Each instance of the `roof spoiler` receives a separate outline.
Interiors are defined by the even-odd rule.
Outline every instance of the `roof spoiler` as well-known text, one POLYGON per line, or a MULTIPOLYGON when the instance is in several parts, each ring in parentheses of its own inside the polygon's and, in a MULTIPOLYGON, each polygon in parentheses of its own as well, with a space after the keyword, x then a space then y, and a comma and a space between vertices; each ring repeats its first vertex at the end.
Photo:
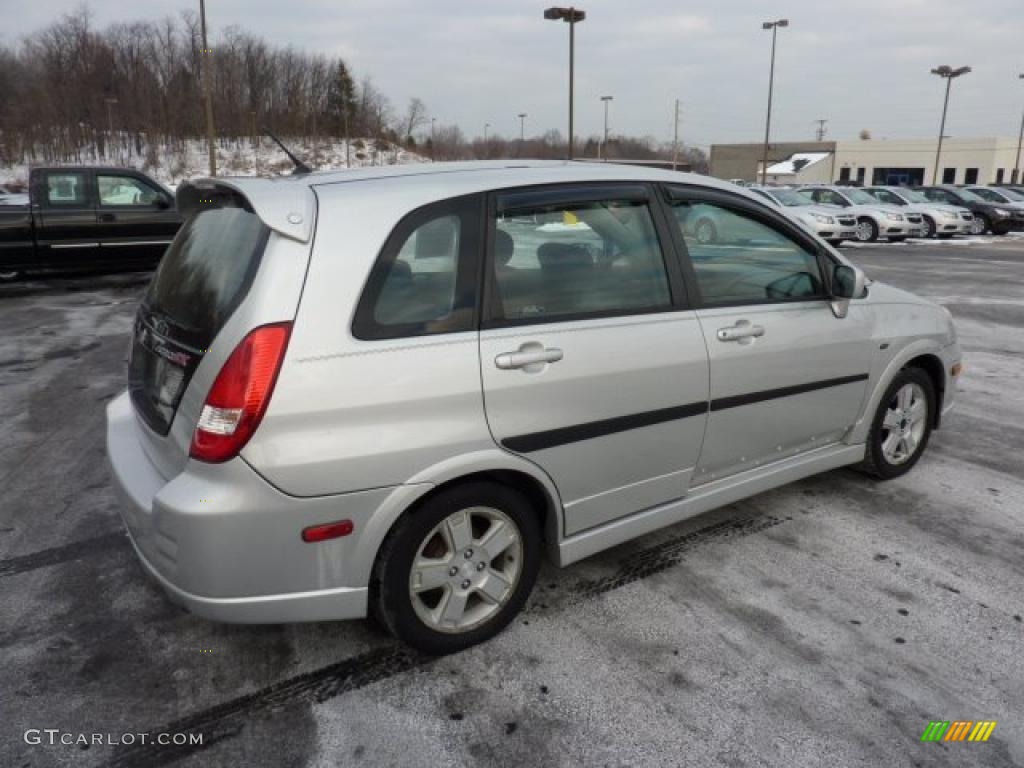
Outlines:
POLYGON ((249 208, 273 231, 300 242, 307 242, 311 239, 316 208, 314 195, 308 184, 288 183, 287 178, 276 180, 240 177, 228 179, 222 178, 200 178, 184 182, 176 188, 176 203, 178 211, 186 218, 206 208, 235 206, 249 208))

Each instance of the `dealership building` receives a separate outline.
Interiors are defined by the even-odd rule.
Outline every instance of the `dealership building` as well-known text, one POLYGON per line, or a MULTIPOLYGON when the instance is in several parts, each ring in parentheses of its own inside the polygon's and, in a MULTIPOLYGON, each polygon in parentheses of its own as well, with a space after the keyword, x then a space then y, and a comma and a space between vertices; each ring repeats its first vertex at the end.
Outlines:
MULTIPOLYGON (((865 139, 814 142, 774 142, 769 145, 767 177, 769 182, 785 184, 842 182, 847 183, 901 185, 931 184, 936 157, 937 138, 927 139, 865 139)), ((938 183, 963 184, 1011 183, 1018 150, 1018 138, 970 138, 948 137, 943 140, 938 177, 938 183)), ((710 174, 718 178, 760 182, 764 146, 760 143, 712 145, 710 155, 710 174)))

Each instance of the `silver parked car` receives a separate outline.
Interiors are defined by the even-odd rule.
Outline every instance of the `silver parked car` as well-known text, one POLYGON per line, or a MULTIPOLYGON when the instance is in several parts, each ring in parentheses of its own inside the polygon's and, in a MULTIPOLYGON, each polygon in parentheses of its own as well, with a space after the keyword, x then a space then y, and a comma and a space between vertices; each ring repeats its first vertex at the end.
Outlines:
POLYGON ((972 234, 974 225, 974 217, 969 209, 935 202, 919 191, 903 187, 877 186, 863 189, 880 202, 903 208, 904 212, 920 214, 922 218, 923 228, 922 236, 926 238, 936 237, 941 238, 949 238, 957 234, 972 234))
POLYGON ((897 206, 882 203, 862 189, 849 187, 827 186, 810 186, 799 189, 800 193, 817 203, 833 205, 844 208, 857 218, 857 240, 861 242, 873 242, 882 237, 895 242, 904 240, 908 237, 920 237, 924 233, 922 214, 905 212, 897 206))
POLYGON ((839 245, 842 241, 855 239, 857 235, 857 222, 855 217, 838 206, 817 204, 793 189, 772 187, 751 188, 751 191, 765 198, 780 208, 789 216, 832 245, 839 245))
POLYGON ((823 242, 745 190, 705 177, 617 165, 514 161, 375 168, 274 179, 202 179, 178 187, 177 204, 187 219, 158 267, 136 316, 126 392, 108 404, 107 448, 129 535, 144 567, 173 600, 199 615, 227 622, 286 622, 358 618, 372 611, 400 639, 431 654, 456 651, 498 633, 526 602, 543 556, 562 566, 664 526, 816 473, 851 464, 884 479, 913 468, 954 399, 961 356, 950 314, 935 304, 866 277, 823 242), (724 242, 699 243, 689 223, 714 209, 724 242))

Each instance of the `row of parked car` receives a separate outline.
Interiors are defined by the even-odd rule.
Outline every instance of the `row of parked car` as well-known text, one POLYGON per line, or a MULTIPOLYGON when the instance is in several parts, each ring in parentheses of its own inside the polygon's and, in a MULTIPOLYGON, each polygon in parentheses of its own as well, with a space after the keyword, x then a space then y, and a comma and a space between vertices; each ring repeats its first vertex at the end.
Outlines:
POLYGON ((777 206, 810 230, 834 245, 847 241, 872 242, 882 239, 899 242, 908 238, 949 238, 957 235, 1006 234, 1011 231, 1024 230, 1024 187, 1001 187, 943 185, 915 187, 873 186, 863 188, 832 185, 806 185, 799 187, 749 187, 750 191, 777 206))

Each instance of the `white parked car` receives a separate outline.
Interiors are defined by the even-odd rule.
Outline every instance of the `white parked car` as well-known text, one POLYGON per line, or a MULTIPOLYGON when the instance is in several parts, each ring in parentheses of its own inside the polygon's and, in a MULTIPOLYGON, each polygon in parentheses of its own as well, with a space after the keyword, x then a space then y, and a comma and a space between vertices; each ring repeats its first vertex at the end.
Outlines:
POLYGON ((618 165, 511 161, 374 168, 276 178, 198 179, 179 186, 176 203, 186 219, 156 272, 135 318, 127 390, 107 407, 107 449, 127 531, 144 567, 174 601, 212 620, 259 623, 346 619, 376 614, 397 637, 428 653, 449 653, 487 639, 511 621, 530 595, 542 557, 561 566, 700 513, 817 473, 852 464, 884 480, 911 470, 954 401, 961 356, 950 313, 938 305, 866 277, 819 238, 746 191, 702 176, 618 165), (723 242, 700 242, 689 223, 713 213, 723 242))
POLYGON ((814 186, 800 188, 799 193, 820 204, 827 204, 842 207, 857 218, 857 240, 861 242, 873 242, 881 238, 894 242, 902 241, 909 237, 919 237, 923 235, 923 222, 921 214, 903 212, 900 207, 879 202, 876 198, 859 188, 832 186, 814 186))
POLYGON ((922 218, 923 231, 922 236, 926 238, 934 237, 948 238, 958 234, 972 234, 974 223, 974 216, 969 209, 935 202, 919 191, 903 187, 873 186, 863 190, 881 202, 901 208, 906 212, 920 214, 922 218))
POLYGON ((750 189, 782 209, 782 211, 834 246, 845 240, 855 239, 857 235, 856 226, 856 217, 838 206, 817 204, 795 190, 787 188, 769 187, 759 187, 750 189))

